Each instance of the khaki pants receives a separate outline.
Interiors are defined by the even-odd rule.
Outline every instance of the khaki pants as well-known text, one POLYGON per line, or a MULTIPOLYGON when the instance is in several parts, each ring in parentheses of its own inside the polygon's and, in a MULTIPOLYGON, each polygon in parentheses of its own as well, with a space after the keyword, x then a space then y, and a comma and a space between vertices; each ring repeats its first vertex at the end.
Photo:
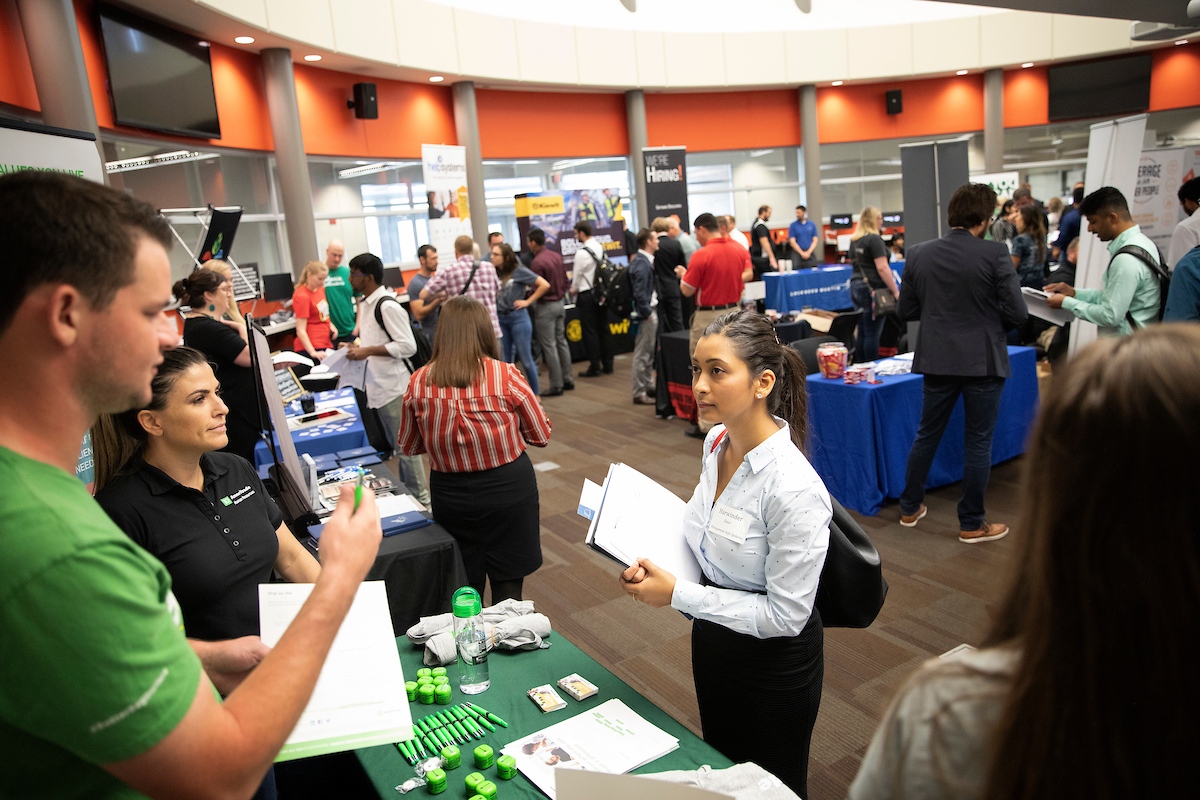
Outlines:
MULTIPOLYGON (((694 314, 690 330, 689 343, 689 358, 693 357, 699 339, 709 324, 718 318, 730 312, 732 309, 704 310, 697 308, 694 314)), ((698 420, 697 424, 700 430, 705 433, 711 428, 713 424, 698 420)))

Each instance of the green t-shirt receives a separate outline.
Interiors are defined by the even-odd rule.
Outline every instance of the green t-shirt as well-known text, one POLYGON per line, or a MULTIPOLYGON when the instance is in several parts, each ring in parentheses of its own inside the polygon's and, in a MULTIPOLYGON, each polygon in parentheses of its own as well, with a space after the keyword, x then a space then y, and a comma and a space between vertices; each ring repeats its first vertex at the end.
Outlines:
POLYGON ((142 797, 97 765, 125 760, 149 750, 178 725, 192 704, 201 678, 201 664, 184 637, 180 608, 170 590, 170 577, 163 565, 135 544, 111 522, 77 478, 63 471, 0 447, 0 755, 0 798, 142 797))
POLYGON ((353 302, 353 289, 350 282, 350 272, 347 266, 341 266, 330 270, 325 281, 325 293, 329 308, 330 317, 340 336, 348 336, 354 330, 356 318, 353 302))

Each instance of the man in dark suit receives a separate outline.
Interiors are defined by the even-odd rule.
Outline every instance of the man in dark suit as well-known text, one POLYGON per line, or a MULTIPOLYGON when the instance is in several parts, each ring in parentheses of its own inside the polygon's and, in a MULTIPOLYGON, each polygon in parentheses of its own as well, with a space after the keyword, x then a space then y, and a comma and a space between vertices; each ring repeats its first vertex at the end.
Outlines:
POLYGON ((655 280, 653 260, 659 245, 658 237, 648 228, 643 228, 635 235, 636 251, 630 260, 629 271, 634 306, 639 320, 631 370, 633 404, 654 405, 656 390, 653 372, 658 320, 654 306, 655 280))
POLYGON ((1004 243, 985 241, 981 238, 995 206, 996 194, 986 185, 968 183, 956 190, 948 206, 948 220, 952 230, 941 238, 910 247, 897 311, 903 321, 922 320, 912 371, 924 374, 923 408, 919 429, 907 461, 906 485, 900 499, 901 525, 912 528, 928 513, 924 502, 925 484, 937 447, 959 396, 965 400, 965 460, 962 494, 958 507, 961 542, 972 543, 996 540, 1008 534, 1008 526, 984 520, 984 498, 990 474, 992 441, 1005 379, 1010 376, 1006 331, 1023 324, 1029 315, 1020 290, 1019 278, 1004 243))
POLYGON ((687 262, 681 245, 669 235, 670 222, 667 218, 659 217, 652 221, 651 228, 658 241, 658 248, 654 256, 654 267, 658 300, 658 312, 660 331, 664 333, 682 330, 686 328, 683 312, 683 300, 679 286, 679 278, 674 269, 679 266, 686 266, 687 262))

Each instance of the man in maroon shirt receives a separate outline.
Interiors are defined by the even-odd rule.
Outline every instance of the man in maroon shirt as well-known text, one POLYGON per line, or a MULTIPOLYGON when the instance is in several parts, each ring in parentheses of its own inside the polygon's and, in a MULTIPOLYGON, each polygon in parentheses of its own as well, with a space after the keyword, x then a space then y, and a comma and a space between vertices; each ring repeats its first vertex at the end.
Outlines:
MULTIPOLYGON (((727 237, 720 236, 717 218, 709 212, 696 217, 693 226, 696 238, 701 246, 692 256, 687 267, 676 267, 676 272, 681 278, 680 289, 683 296, 696 298, 696 309, 691 325, 689 343, 689 356, 693 356, 698 340, 711 322, 739 306, 745 282, 754 276, 749 253, 745 248, 727 237)), ((686 434, 697 438, 703 438, 709 426, 693 426, 686 434)))
POLYGON ((545 246, 545 233, 537 227, 531 229, 527 237, 530 250, 534 255, 529 269, 549 282, 550 288, 533 307, 533 319, 536 335, 549 372, 550 386, 539 394, 544 397, 559 396, 566 390, 575 389, 571 374, 571 356, 564 329, 565 318, 564 299, 570 285, 562 258, 559 254, 545 246))

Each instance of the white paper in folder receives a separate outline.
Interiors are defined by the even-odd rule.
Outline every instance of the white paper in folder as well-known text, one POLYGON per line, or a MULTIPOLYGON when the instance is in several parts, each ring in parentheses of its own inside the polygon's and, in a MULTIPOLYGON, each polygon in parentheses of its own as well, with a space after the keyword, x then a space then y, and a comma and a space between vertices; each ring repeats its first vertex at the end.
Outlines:
POLYGON ((1071 312, 1061 308, 1052 308, 1047 304, 1048 293, 1031 287, 1022 287, 1021 291, 1030 315, 1049 322, 1057 326, 1062 326, 1074 320, 1075 316, 1071 312))
POLYGON ((590 528, 587 539, 588 545, 626 566, 634 564, 638 558, 647 558, 680 579, 700 583, 700 567, 682 534, 686 503, 669 490, 625 464, 614 464, 610 468, 604 487, 604 496, 590 528))

